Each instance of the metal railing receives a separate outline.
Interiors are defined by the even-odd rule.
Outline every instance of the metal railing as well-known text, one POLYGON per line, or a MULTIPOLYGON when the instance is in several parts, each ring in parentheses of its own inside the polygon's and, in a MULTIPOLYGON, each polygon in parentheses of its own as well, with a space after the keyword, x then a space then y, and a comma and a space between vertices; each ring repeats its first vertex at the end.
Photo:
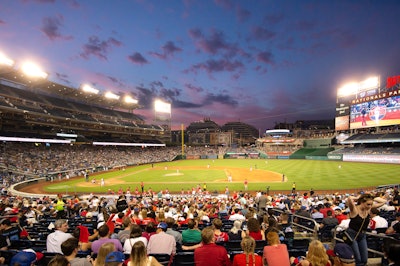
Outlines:
POLYGON ((292 225, 307 233, 311 233, 313 239, 318 239, 318 235, 319 227, 318 223, 312 218, 310 218, 295 214, 283 211, 283 210, 278 209, 274 209, 274 211, 279 213, 281 214, 286 212, 289 216, 289 221, 291 221, 292 225), (297 222, 296 220, 295 218, 297 218, 297 222), (298 221, 303 221, 301 222, 298 221))

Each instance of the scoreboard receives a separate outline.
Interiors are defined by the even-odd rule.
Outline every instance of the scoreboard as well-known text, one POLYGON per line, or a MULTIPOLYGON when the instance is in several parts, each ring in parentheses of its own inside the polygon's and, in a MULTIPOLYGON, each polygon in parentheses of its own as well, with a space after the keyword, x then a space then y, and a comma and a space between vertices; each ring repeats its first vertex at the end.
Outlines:
POLYGON ((395 125, 400 124, 400 76, 396 76, 387 78, 386 86, 381 87, 379 77, 370 78, 361 82, 348 84, 339 89, 338 88, 336 107, 335 127, 336 131, 346 131, 350 129, 355 129, 395 125))

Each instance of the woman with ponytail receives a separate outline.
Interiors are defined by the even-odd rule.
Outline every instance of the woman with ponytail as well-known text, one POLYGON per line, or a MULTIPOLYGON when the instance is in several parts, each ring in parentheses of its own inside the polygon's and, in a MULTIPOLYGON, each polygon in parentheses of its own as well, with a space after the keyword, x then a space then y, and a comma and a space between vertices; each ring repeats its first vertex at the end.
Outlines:
POLYGON ((241 243, 241 247, 244 253, 235 255, 233 261, 233 266, 263 266, 263 262, 262 257, 254 253, 256 244, 254 239, 250 236, 246 236, 242 239, 241 243))

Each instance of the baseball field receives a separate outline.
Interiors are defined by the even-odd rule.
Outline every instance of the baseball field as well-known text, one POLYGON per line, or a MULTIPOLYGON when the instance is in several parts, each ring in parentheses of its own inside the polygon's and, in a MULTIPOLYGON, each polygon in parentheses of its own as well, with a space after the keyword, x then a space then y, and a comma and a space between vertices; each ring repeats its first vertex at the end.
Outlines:
POLYGON ((116 192, 121 188, 125 190, 129 187, 133 193, 137 187, 141 191, 140 184, 143 180, 145 190, 151 189, 155 192, 167 189, 171 192, 180 193, 182 189, 186 192, 199 185, 202 187, 206 183, 208 191, 223 193, 228 186, 230 192, 244 190, 244 182, 247 178, 249 191, 266 190, 269 186, 271 191, 291 191, 293 182, 295 182, 297 191, 317 190, 332 191, 345 191, 354 192, 382 185, 399 183, 400 165, 390 164, 357 163, 332 161, 294 160, 237 159, 218 159, 214 160, 185 160, 137 166, 105 172, 91 174, 88 182, 82 177, 76 177, 69 180, 65 180, 41 183, 33 187, 27 187, 23 191, 41 193, 65 193, 69 194, 80 193, 98 193, 105 194, 112 190, 116 192), (232 182, 228 181, 231 176, 232 182), (101 179, 105 180, 103 185, 101 179))

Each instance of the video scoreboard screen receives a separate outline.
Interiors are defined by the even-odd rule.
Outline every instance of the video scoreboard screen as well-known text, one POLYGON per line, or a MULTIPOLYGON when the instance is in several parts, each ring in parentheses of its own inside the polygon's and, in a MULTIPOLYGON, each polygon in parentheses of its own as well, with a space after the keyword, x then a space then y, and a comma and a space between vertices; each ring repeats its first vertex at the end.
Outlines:
POLYGON ((336 110, 335 127, 336 131, 346 131, 350 129, 354 129, 376 127, 400 124, 400 76, 395 77, 388 77, 386 86, 381 88, 380 85, 379 78, 371 78, 362 82, 349 84, 339 89, 337 97, 336 110))
POLYGON ((350 123, 350 128, 353 129, 393 125, 400 124, 400 96, 394 96, 392 97, 384 98, 377 100, 365 102, 357 104, 351 106, 350 123))

